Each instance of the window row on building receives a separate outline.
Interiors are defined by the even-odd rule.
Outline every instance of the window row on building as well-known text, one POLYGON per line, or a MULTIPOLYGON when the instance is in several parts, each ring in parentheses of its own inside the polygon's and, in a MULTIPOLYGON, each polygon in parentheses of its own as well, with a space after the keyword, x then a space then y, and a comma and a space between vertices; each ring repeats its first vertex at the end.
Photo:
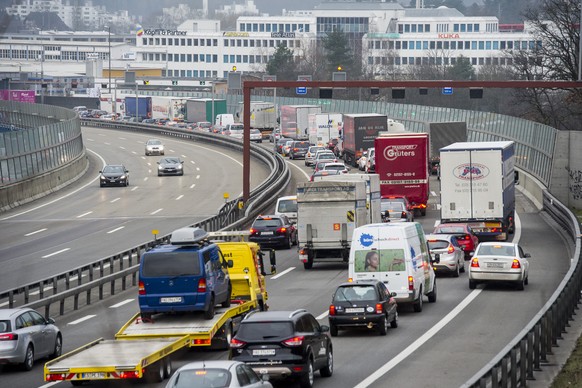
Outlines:
POLYGON ((194 47, 200 46, 217 47, 218 45, 218 39, 206 38, 153 38, 150 37, 146 38, 142 38, 142 46, 171 46, 194 47))
MULTIPOLYGON (((108 52, 95 52, 73 51, 60 51, 60 53, 47 53, 45 50, 44 55, 44 61, 82 61, 99 59, 104 60, 108 59, 108 52)), ((0 59, 32 60, 37 61, 43 59, 43 50, 19 49, 0 49, 0 59)))
POLYGON ((310 32, 310 25, 305 23, 239 23, 239 31, 244 32, 310 32))
POLYGON ((527 40, 506 41, 492 40, 470 40, 461 41, 447 40, 443 41, 413 40, 370 40, 368 43, 368 49, 405 50, 438 50, 442 49, 447 50, 532 50, 541 48, 541 41, 527 40))
MULTIPOLYGON (((366 59, 369 66, 382 65, 390 66, 411 65, 421 66, 422 65, 456 65, 458 58, 442 56, 443 57, 422 57, 386 56, 379 57, 377 56, 370 56, 366 59)), ((468 58, 473 66, 494 65, 507 66, 512 65, 513 61, 512 58, 506 57, 470 57, 468 58)))
POLYGON ((223 43, 224 43, 224 47, 277 47, 281 45, 292 48, 299 48, 302 46, 300 40, 287 40, 265 39, 225 39, 223 43))
MULTIPOLYGON (((214 78, 218 77, 218 71, 214 70, 167 70, 167 77, 186 78, 214 78)), ((224 72, 223 77, 226 77, 228 72, 224 72)))

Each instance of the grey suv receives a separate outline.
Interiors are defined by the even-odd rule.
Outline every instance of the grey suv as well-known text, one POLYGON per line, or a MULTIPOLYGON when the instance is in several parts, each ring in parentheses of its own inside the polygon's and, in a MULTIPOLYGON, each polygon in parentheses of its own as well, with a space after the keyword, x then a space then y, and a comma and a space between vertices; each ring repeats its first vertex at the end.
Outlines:
POLYGON ((291 379, 297 380, 302 388, 312 388, 314 381, 314 371, 319 370, 321 377, 330 377, 333 372, 333 349, 328 326, 320 325, 313 315, 303 309, 293 311, 263 311, 251 312, 242 320, 237 333, 231 341, 229 359, 244 362, 250 366, 258 373, 268 373, 270 381, 291 379))

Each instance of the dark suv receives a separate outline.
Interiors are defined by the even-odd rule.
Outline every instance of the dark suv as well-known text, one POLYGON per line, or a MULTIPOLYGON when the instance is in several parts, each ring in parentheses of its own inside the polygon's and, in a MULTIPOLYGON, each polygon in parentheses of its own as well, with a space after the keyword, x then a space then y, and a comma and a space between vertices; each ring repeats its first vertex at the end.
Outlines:
POLYGON ((330 377, 333 372, 333 350, 328 326, 320 325, 313 315, 302 309, 294 311, 263 311, 251 312, 242 320, 237 333, 231 341, 229 358, 235 360, 244 362, 253 368, 257 373, 268 373, 270 381, 291 379, 298 380, 301 387, 309 388, 313 386, 315 370, 319 370, 322 377, 330 377))
POLYGON ((291 146, 289 153, 289 159, 305 158, 306 154, 308 150, 311 145, 308 141, 294 141, 291 146))

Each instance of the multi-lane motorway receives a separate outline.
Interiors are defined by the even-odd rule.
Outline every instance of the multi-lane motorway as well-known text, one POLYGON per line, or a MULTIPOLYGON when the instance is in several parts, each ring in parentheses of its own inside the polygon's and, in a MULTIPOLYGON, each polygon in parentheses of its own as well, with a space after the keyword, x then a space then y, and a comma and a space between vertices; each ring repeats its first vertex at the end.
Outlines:
MULTIPOLYGON (((85 143, 91 154, 92 169, 82 181, 62 192, 2 215, 0 223, 4 232, 0 237, 1 289, 38 279, 114 253, 148 240, 152 228, 164 234, 215 212, 223 200, 222 193, 239 194, 242 182, 241 156, 233 151, 165 139, 168 154, 183 156, 187 168, 185 177, 157 177, 155 171, 157 157, 143 157, 144 135, 89 128, 83 130, 85 143), (130 170, 132 184, 127 188, 100 188, 95 178, 103 158, 107 163, 124 162, 130 170)), ((422 313, 414 313, 408 308, 400 309, 400 327, 390 330, 386 338, 367 331, 343 332, 333 339, 335 351, 335 373, 330 379, 316 378, 316 387, 394 386, 457 387, 466 381, 507 344, 545 303, 567 270, 569 258, 561 239, 523 196, 518 195, 518 228, 515 236, 531 255, 530 284, 523 293, 498 285, 469 291, 467 276, 438 278, 438 301, 434 304, 425 303, 422 313)), ((278 274, 267 279, 270 309, 307 309, 327 325, 326 313, 333 289, 347 277, 347 266, 339 264, 317 264, 309 272, 298 262, 296 248, 277 251, 278 274)), ((68 351, 99 337, 110 338, 137 311, 136 290, 131 289, 112 298, 56 319, 64 334, 64 350, 68 351)), ((6 367, 0 377, 3 386, 38 387, 45 385, 42 378, 42 362, 38 362, 33 371, 27 373, 6 367)), ((176 367, 190 360, 227 358, 226 351, 183 351, 173 362, 176 367)), ((438 219, 438 181, 434 180, 431 187, 431 207, 426 217, 417 219, 428 233, 438 219)), ((299 161, 289 161, 295 181, 305 180, 309 170, 299 161)), ((251 181, 254 186, 268 174, 260 164, 253 164, 251 181)), ((127 385, 121 382, 92 385, 121 387, 127 385)), ((150 384, 158 388, 164 384, 150 384)))

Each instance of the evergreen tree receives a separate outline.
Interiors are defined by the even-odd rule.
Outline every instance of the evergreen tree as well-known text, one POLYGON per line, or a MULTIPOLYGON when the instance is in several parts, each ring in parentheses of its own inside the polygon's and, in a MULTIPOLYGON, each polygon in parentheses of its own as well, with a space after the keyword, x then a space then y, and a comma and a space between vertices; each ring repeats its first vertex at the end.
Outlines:
POLYGON ((266 69, 267 73, 271 75, 276 75, 278 80, 296 80, 297 78, 296 68, 293 57, 293 53, 290 49, 283 45, 279 45, 276 50, 272 57, 267 64, 266 69))
POLYGON ((348 35, 338 29, 333 29, 335 30, 329 33, 324 37, 322 41, 325 52, 327 68, 331 79, 331 74, 336 71, 344 71, 348 73, 348 78, 354 78, 353 76, 357 71, 354 65, 354 55, 349 43, 348 35), (341 66, 341 70, 337 69, 341 66), (351 77, 349 76, 351 70, 351 77))
POLYGON ((468 58, 459 55, 454 65, 450 66, 447 70, 448 78, 455 80, 472 80, 476 79, 476 75, 475 70, 468 58))

